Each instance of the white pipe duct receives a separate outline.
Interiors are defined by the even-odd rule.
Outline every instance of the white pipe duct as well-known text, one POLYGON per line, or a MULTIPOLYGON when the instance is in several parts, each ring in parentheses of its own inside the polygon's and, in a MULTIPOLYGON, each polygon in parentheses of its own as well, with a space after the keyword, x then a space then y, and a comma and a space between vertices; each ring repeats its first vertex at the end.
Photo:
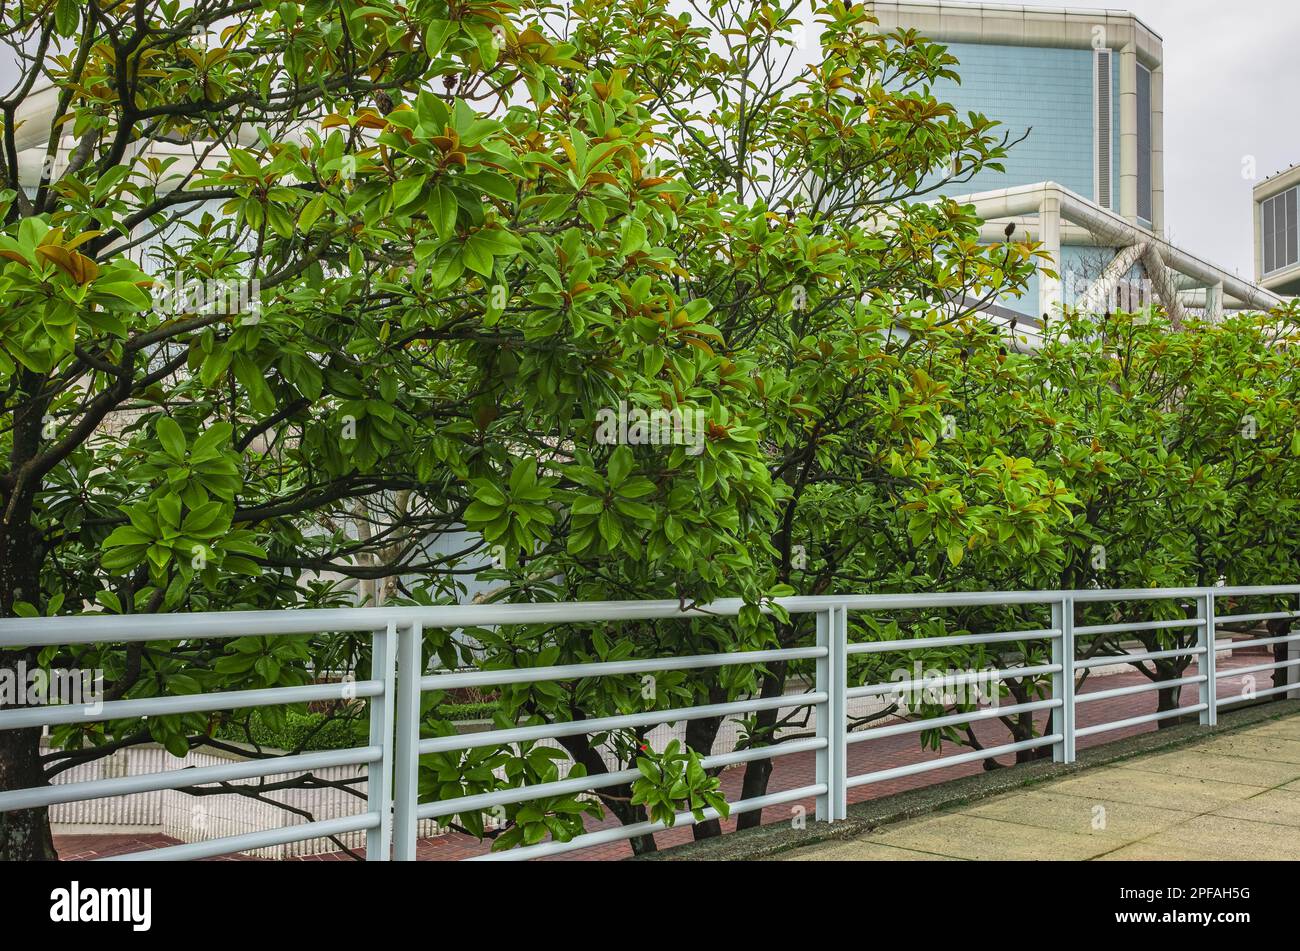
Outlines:
POLYGON ((1038 214, 1041 207, 1050 199, 1057 199, 1063 219, 1081 225, 1114 247, 1123 248, 1148 242, 1168 267, 1204 285, 1214 286, 1222 284, 1225 294, 1249 307, 1267 310, 1282 305, 1283 298, 1210 264, 1202 259, 1171 244, 1159 236, 1131 224, 1115 213, 1100 207, 1054 182, 1053 181, 953 198, 959 203, 974 205, 978 213, 987 220, 1038 214))

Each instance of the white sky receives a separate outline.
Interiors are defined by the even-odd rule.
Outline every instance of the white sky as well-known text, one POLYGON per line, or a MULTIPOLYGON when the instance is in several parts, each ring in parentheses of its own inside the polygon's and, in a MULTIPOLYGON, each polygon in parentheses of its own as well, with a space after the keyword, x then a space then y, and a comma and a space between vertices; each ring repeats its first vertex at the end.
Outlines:
MULTIPOLYGON (((1225 269, 1253 280, 1252 181, 1243 175, 1243 162, 1253 155, 1258 180, 1300 162, 1300 113, 1295 106, 1300 90, 1300 2, 1296 0, 1125 0, 1111 4, 1080 0, 1080 4, 1131 10, 1164 39, 1165 79, 1166 218, 1170 239, 1225 269)), ((13 62, 0 62, 0 89, 7 93, 15 71, 13 62)), ((1026 6, 1065 6, 1068 0, 1019 0, 1026 6)))

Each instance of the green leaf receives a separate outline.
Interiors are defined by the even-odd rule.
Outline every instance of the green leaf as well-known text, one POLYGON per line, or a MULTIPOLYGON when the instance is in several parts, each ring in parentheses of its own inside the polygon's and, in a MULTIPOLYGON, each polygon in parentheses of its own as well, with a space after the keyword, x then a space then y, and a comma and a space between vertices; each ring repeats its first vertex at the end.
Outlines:
POLYGON ((156 424, 156 432, 163 449, 171 458, 177 461, 184 461, 186 452, 186 441, 182 430, 175 420, 167 416, 160 416, 156 424))
POLYGON ((442 52, 450 35, 459 31, 459 27, 450 21, 441 19, 435 19, 430 21, 424 35, 424 45, 426 54, 431 58, 437 58, 442 52))
POLYGON ((430 190, 426 205, 426 213, 441 240, 445 241, 449 240, 455 235, 459 206, 453 192, 444 185, 440 184, 430 190))
POLYGON ((619 445, 612 454, 608 466, 607 473, 610 485, 617 489, 625 481, 632 470, 634 463, 634 459, 631 449, 626 445, 619 445))

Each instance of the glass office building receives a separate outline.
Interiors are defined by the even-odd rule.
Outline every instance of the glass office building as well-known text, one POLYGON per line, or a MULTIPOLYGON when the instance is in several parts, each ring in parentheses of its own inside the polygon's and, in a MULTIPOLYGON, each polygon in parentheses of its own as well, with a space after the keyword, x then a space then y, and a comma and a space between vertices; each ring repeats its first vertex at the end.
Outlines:
MULTIPOLYGON (((960 81, 941 81, 933 91, 937 97, 997 121, 1014 142, 1001 172, 985 171, 968 180, 947 183, 941 193, 970 201, 986 221, 985 240, 1000 240, 1009 220, 1052 252, 1061 281, 1039 275, 1024 296, 1002 301, 1003 306, 1037 320, 1064 305, 1106 307, 1159 300, 1178 322, 1182 307, 1218 314, 1225 308, 1273 306, 1277 298, 1165 241, 1163 46, 1161 37, 1135 15, 1124 11, 1034 7, 927 0, 878 0, 869 4, 883 31, 911 30, 947 46, 959 62, 960 81)), ((1260 228, 1271 233, 1297 224, 1293 197, 1264 209, 1260 228)), ((1295 248, 1283 238, 1278 256, 1295 248)))

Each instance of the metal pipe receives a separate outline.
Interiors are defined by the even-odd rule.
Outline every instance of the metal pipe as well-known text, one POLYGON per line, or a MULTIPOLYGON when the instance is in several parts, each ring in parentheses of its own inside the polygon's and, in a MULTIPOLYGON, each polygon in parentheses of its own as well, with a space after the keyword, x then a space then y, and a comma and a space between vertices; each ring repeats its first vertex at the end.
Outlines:
MULTIPOLYGON (((633 768, 612 773, 591 775, 522 787, 518 787, 427 803, 419 806, 416 811, 419 819, 433 819, 464 812, 477 811, 503 805, 596 790, 631 782, 642 775, 639 769, 633 768)), ((827 741, 815 738, 799 740, 701 758, 701 765, 708 770, 765 759, 772 759, 804 752, 821 750, 827 741)))
POLYGON ((497 745, 603 732, 708 717, 788 707, 792 708, 825 703, 828 697, 823 693, 807 693, 666 710, 644 713, 547 724, 470 734, 425 739, 418 744, 421 755, 497 745))
POLYGON ((543 667, 432 674, 420 679, 420 690, 427 691, 574 679, 687 669, 701 669, 734 665, 767 663, 773 661, 822 658, 827 654, 823 646, 777 650, 770 650, 609 662, 600 662, 543 667))
POLYGON ((377 745, 236 762, 228 765, 183 768, 169 771, 71 783, 64 783, 0 793, 0 812, 49 806, 63 803, 165 790, 283 774, 308 772, 317 769, 373 762, 382 756, 382 750, 377 745))
POLYGON ((992 707, 981 710, 934 718, 909 721, 885 727, 874 727, 867 730, 849 734, 846 743, 853 744, 886 737, 963 724, 1042 710, 1062 707, 1062 700, 1052 699, 1004 707, 992 707))
POLYGON ((1000 681, 1020 677, 1038 676, 1061 672, 1060 665, 1051 664, 1038 666, 974 672, 936 678, 893 682, 852 688, 846 693, 849 699, 883 695, 893 693, 903 693, 924 689, 942 689, 973 684, 978 684, 991 677, 1000 681))
POLYGON ((335 836, 358 831, 369 830, 379 825, 380 817, 369 812, 359 815, 298 825, 158 849, 103 857, 96 861, 177 861, 198 859, 254 850, 312 838, 335 836))
MULTIPOLYGON (((665 830, 670 826, 661 822, 646 821, 578 836, 564 843, 554 841, 526 847, 471 857, 465 861, 514 861, 560 854, 665 830)), ((795 789, 739 801, 730 805, 730 815, 737 815, 826 793, 825 785, 814 784, 795 789)), ((698 822, 721 818, 717 810, 710 807, 703 810, 699 820, 690 812, 677 813, 672 825, 693 825, 698 822)))
POLYGON ((1081 737, 1161 720, 1173 717, 1189 715, 1199 713, 1205 709, 1206 704, 1198 704, 1113 722, 1095 725, 1076 730, 1076 736, 1081 737))
POLYGON ((1040 738, 974 751, 969 753, 946 757, 935 760, 877 771, 848 778, 847 785, 850 789, 860 786, 991 758, 998 756, 1058 743, 1063 739, 1062 734, 1051 734, 1040 738))
POLYGON ((1041 629, 996 634, 906 639, 850 644, 847 649, 849 654, 869 654, 906 651, 953 646, 992 644, 1058 638, 1062 635, 1060 629, 1041 629))
POLYGON ((383 684, 375 680, 344 683, 318 684, 296 687, 285 687, 110 701, 93 704, 72 704, 30 707, 0 711, 0 730, 32 728, 41 726, 96 722, 120 719, 233 709, 376 696, 383 692, 383 684))
POLYGON ((1205 683, 1209 679, 1205 674, 1164 681, 1158 681, 1125 687, 1087 693, 1077 694, 1075 698, 1076 704, 1084 703, 1143 693, 1168 687, 1182 686, 1205 683))

